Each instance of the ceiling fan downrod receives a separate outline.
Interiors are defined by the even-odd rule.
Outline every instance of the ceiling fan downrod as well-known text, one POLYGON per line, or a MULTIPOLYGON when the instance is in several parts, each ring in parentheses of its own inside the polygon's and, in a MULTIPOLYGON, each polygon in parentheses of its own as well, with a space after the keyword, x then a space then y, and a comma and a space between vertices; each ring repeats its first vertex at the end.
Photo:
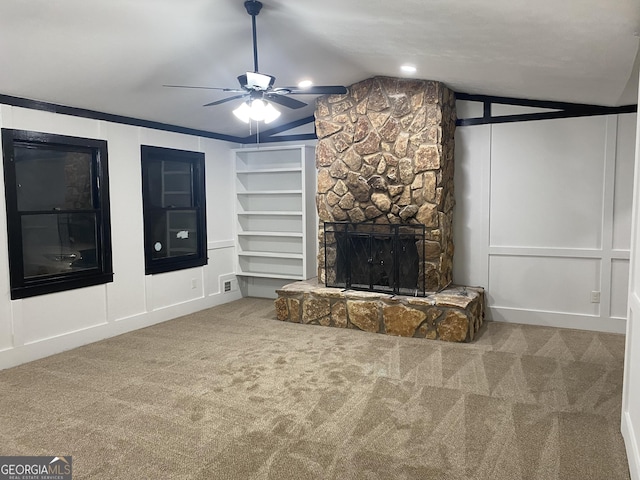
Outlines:
POLYGON ((247 12, 252 18, 252 34, 253 42, 254 64, 254 72, 259 73, 258 64, 257 37, 256 32, 256 17, 259 13, 263 5, 260 1, 256 0, 248 0, 243 3, 247 12))

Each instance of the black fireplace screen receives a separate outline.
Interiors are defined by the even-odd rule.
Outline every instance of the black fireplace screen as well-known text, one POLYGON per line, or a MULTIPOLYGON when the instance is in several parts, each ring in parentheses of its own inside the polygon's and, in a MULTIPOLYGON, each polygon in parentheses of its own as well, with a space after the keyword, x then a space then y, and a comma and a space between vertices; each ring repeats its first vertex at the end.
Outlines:
POLYGON ((325 271, 325 286, 415 296, 425 296, 424 270, 421 259, 424 259, 425 225, 412 225, 335 222, 324 222, 325 271))

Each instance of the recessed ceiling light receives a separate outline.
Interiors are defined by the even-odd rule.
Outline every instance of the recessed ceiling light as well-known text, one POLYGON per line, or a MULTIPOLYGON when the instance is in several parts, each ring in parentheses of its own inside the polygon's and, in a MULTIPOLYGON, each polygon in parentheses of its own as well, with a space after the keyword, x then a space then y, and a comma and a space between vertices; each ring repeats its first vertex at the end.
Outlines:
POLYGON ((403 73, 411 74, 416 73, 416 69, 417 70, 415 66, 407 64, 403 65, 400 68, 403 73))
POLYGON ((310 80, 304 80, 300 82, 299 81, 298 86, 300 88, 307 88, 309 87, 314 83, 310 80))

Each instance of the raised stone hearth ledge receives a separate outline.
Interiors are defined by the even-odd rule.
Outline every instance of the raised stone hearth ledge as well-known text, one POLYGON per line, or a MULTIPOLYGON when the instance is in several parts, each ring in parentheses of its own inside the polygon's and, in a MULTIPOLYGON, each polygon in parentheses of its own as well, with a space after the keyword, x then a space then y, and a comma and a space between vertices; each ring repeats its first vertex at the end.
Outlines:
POLYGON ((425 297, 392 296, 388 294, 331 288, 317 283, 317 279, 289 284, 276 291, 278 297, 275 301, 276 314, 279 320, 292 322, 363 330, 368 332, 409 337, 433 339, 455 342, 471 342, 484 322, 484 289, 479 287, 450 286, 443 290, 425 297))

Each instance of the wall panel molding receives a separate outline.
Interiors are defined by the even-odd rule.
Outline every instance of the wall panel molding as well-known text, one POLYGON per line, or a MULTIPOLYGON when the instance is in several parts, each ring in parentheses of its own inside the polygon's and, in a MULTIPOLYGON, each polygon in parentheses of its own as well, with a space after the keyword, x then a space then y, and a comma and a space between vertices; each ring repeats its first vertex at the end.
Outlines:
MULTIPOLYGON (((624 297, 620 291, 626 291, 625 274, 630 255, 629 249, 614 248, 614 212, 618 212, 618 225, 631 221, 617 202, 630 202, 629 194, 615 196, 618 183, 631 181, 627 176, 615 178, 618 162, 630 162, 628 131, 620 139, 618 114, 604 115, 604 110, 596 109, 601 118, 593 119, 564 117, 547 120, 553 123, 532 128, 523 123, 507 127, 489 123, 458 127, 459 142, 456 146, 456 168, 472 193, 456 194, 457 212, 464 211, 462 215, 465 226, 457 225, 456 235, 470 234, 473 239, 459 242, 464 250, 460 256, 472 266, 455 267, 460 257, 454 259, 455 283, 480 284, 487 289, 487 315, 491 320, 620 333, 624 333, 626 321, 619 312, 626 310, 624 297), (532 278, 541 279, 555 262, 563 267, 558 271, 565 284, 557 284, 556 293, 546 285, 537 292, 532 278), (553 201, 540 204, 538 194, 544 194, 544 179, 559 170, 561 176, 554 185, 553 201), (513 295, 505 297, 504 293, 514 288, 515 295, 520 297, 519 288, 532 290, 532 295, 541 295, 538 302, 523 302, 520 306, 513 295), (528 176, 506 160, 511 154, 516 162, 530 161, 528 168, 536 175, 528 176), (502 233, 533 221, 532 236, 522 230, 506 235, 502 233), (566 228, 562 238, 544 231, 550 224, 566 228), (505 188, 506 179, 513 179, 513 198, 505 188), (579 169, 585 153, 589 155, 584 172, 579 169), (600 303, 592 303, 591 292, 599 292, 600 303), (500 129, 501 146, 496 150, 496 129, 500 129), (522 264, 534 267, 531 273, 521 271, 522 264), (553 167, 566 158, 570 161, 559 169, 553 167), (557 214, 547 209, 551 203, 560 209, 557 214), (580 139, 584 134, 590 147, 585 149, 580 139), (549 152, 556 157, 546 157, 547 148, 561 148, 549 152), (573 197, 569 203, 563 203, 564 195, 573 197), (535 136, 537 131, 552 137, 535 136), (496 197, 496 186, 503 192, 496 197), (570 225, 577 221, 578 230, 570 225), (575 152, 571 145, 581 146, 575 152), (530 141, 535 149, 527 149, 530 141), (620 142, 624 142, 624 148, 618 149, 620 142), (524 191, 518 186, 528 184, 524 191), (549 309, 543 304, 547 297, 549 309), (529 156, 521 157, 519 150, 529 156), (538 265, 537 258, 546 263, 538 265)), ((479 108, 463 106, 462 111, 478 113, 479 108)), ((560 107, 535 103, 521 107, 560 107)), ((483 104, 483 114, 491 113, 491 104, 483 104)))

